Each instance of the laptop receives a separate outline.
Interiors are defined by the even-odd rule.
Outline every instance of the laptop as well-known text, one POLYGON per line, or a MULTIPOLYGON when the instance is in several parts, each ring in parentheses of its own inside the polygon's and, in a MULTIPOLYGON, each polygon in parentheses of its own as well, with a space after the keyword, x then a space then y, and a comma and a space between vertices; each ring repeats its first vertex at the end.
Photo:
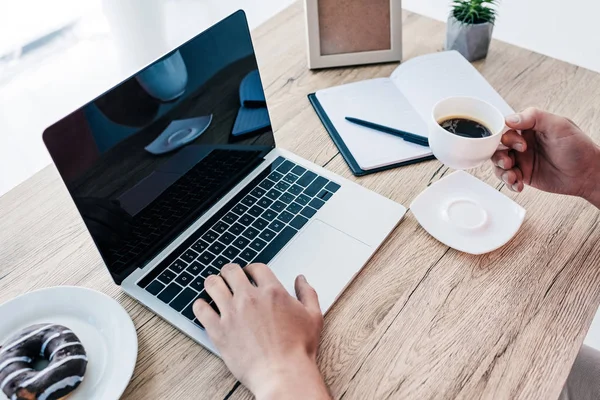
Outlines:
POLYGON ((294 295, 294 278, 303 273, 318 294, 325 313, 399 222, 406 211, 404 207, 276 146, 253 46, 244 11, 238 11, 159 59, 118 85, 46 129, 43 134, 45 144, 112 278, 128 294, 212 352, 218 353, 192 311, 192 302, 201 297, 212 303, 204 288, 205 277, 218 273, 225 264, 233 262, 243 266, 258 262, 268 264, 289 292, 294 295))

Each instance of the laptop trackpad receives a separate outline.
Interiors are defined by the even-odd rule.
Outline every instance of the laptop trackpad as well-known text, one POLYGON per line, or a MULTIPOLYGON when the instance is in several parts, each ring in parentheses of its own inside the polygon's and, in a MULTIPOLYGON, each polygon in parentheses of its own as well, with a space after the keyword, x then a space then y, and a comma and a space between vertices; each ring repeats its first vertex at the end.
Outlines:
POLYGON ((319 220, 314 220, 273 261, 270 266, 290 294, 295 295, 294 284, 295 278, 302 273, 314 288, 319 296, 320 305, 323 312, 327 310, 368 259, 371 253, 370 247, 345 233, 319 220))

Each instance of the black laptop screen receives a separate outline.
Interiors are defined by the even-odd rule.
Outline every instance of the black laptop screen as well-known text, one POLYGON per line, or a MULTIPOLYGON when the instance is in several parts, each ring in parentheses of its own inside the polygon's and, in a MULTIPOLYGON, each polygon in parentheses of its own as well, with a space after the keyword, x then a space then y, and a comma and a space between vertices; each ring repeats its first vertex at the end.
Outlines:
POLYGON ((250 172, 275 145, 259 73, 244 12, 238 12, 209 29, 135 75, 47 129, 42 137, 113 278, 119 283, 135 268, 142 267, 179 235, 250 172))

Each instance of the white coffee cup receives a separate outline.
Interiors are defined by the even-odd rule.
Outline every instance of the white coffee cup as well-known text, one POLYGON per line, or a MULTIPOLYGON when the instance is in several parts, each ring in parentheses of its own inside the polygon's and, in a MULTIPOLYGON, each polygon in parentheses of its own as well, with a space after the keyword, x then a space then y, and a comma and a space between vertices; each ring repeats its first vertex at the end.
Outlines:
POLYGON ((497 108, 482 100, 470 97, 451 97, 440 101, 433 108, 430 124, 429 137, 429 145, 435 157, 448 167, 460 170, 478 167, 490 159, 501 143, 501 138, 506 129, 504 116, 497 108), (480 138, 470 138, 457 135, 449 132, 440 126, 439 122, 453 117, 459 117, 471 119, 482 124, 491 131, 491 136, 480 138))

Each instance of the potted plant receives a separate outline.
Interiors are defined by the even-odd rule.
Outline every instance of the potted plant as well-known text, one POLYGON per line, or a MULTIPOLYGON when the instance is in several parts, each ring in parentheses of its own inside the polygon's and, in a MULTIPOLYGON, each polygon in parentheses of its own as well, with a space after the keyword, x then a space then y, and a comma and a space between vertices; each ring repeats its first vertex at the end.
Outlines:
POLYGON ((448 17, 446 42, 445 46, 446 50, 456 50, 464 56, 468 61, 475 61, 486 57, 489 49, 494 24, 496 17, 496 0, 454 0, 449 18, 448 17))

